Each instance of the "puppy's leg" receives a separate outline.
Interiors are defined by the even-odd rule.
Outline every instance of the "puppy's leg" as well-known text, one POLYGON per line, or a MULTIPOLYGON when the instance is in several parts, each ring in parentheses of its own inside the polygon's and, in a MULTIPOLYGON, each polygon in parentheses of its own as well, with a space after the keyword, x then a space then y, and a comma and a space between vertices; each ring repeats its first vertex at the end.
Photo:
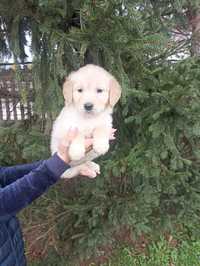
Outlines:
POLYGON ((71 168, 67 170, 62 174, 61 178, 63 178, 68 179, 79 175, 83 175, 87 176, 88 175, 91 177, 96 177, 97 174, 100 174, 100 166, 98 164, 89 161, 85 163, 71 168))
POLYGON ((109 142, 110 128, 106 128, 102 126, 95 129, 93 135, 93 148, 96 153, 101 154, 105 154, 109 149, 109 142))
POLYGON ((69 148, 69 155, 71 160, 74 161, 80 160, 80 159, 84 157, 85 153, 85 145, 84 143, 85 139, 83 135, 82 134, 78 134, 74 140, 72 142, 69 148))

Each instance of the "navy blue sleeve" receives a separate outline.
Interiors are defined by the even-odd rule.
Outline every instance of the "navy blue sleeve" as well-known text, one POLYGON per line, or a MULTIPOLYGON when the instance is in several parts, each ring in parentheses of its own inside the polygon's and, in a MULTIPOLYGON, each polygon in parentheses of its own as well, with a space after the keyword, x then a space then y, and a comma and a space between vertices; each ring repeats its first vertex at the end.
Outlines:
POLYGON ((0 167, 0 183, 3 187, 10 184, 20 178, 27 174, 31 171, 39 166, 43 162, 42 160, 29 164, 25 164, 13 166, 5 167, 0 167))
POLYGON ((2 216, 11 214, 15 214, 25 207, 45 192, 49 187, 57 182, 60 178, 60 177, 70 166, 60 159, 58 155, 54 154, 51 158, 42 162, 38 167, 34 169, 26 175, 18 179, 14 182, 0 189, 0 216, 2 216))

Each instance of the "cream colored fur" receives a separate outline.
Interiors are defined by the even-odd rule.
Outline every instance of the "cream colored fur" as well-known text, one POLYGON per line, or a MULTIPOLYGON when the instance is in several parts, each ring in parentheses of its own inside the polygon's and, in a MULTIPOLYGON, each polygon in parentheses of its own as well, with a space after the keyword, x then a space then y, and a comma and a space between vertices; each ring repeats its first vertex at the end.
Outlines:
POLYGON ((81 168, 88 167, 92 169, 97 173, 99 172, 99 166, 91 160, 107 152, 109 148, 109 138, 112 126, 112 114, 113 108, 119 99, 121 94, 121 89, 119 84, 113 76, 101 67, 92 64, 82 67, 77 71, 72 73, 67 77, 63 87, 63 93, 65 100, 65 106, 55 121, 53 127, 51 139, 51 150, 52 154, 57 152, 59 143, 64 136, 66 136, 66 132, 71 128, 78 128, 78 134, 71 144, 69 151, 69 155, 72 161, 71 165, 73 166, 62 175, 63 178, 69 178, 79 174, 81 168), (85 137, 93 137, 93 149, 89 154, 85 154, 85 148, 84 141, 85 137), (93 104, 93 108, 89 111, 85 110, 85 104, 88 103, 93 104))

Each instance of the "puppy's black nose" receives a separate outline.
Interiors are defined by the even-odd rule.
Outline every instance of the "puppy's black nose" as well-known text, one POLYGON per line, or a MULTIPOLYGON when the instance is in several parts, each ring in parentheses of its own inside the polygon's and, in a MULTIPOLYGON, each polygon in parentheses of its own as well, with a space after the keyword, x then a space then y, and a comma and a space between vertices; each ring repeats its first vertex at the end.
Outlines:
POLYGON ((84 104, 84 109, 87 111, 91 111, 93 108, 93 104, 89 102, 84 104))

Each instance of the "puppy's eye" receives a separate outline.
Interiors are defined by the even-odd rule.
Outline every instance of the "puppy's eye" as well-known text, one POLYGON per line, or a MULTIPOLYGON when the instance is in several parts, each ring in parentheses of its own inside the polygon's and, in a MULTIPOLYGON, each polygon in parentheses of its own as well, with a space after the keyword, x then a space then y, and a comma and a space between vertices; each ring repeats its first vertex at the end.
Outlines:
POLYGON ((79 91, 77 92, 82 93, 83 91, 83 89, 81 88, 77 90, 79 91))
POLYGON ((102 89, 98 88, 97 91, 97 93, 102 93, 104 91, 102 89))

